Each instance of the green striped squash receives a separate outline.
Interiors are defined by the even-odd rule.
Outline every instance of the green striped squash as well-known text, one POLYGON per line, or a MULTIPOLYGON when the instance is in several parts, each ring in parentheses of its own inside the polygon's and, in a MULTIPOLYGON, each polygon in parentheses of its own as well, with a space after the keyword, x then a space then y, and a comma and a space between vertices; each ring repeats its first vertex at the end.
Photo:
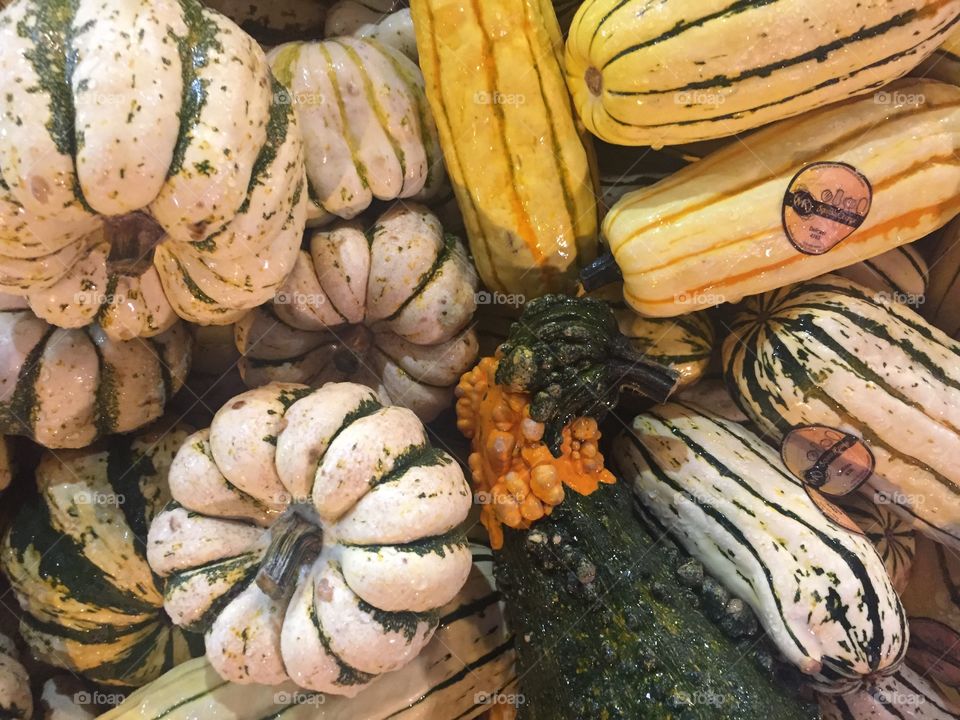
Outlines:
POLYGON ((929 279, 929 269, 926 261, 913 245, 905 245, 839 270, 834 273, 869 288, 892 300, 917 308, 924 304, 927 298, 927 287, 929 279))
POLYGON ((666 404, 640 416, 614 442, 615 461, 625 481, 630 483, 641 508, 693 555, 731 594, 749 604, 783 656, 812 678, 826 693, 848 693, 860 688, 872 676, 891 674, 903 660, 908 640, 906 614, 880 560, 869 541, 828 518, 762 439, 739 425, 679 404, 666 404))
POLYGON ((30 680, 26 670, 19 658, 19 654, 13 640, 4 634, 0 633, 0 716, 6 720, 31 720, 33 713, 33 700, 30 690, 30 680))
POLYGON ((24 435, 49 448, 83 448, 101 436, 132 431, 160 417, 169 401, 182 386, 190 366, 192 341, 185 324, 179 322, 163 333, 154 337, 118 341, 111 339, 99 325, 90 325, 80 329, 58 329, 27 310, 23 298, 0 295, 0 344, 4 359, 0 365, 0 432, 13 435, 24 435))
POLYGON ((286 90, 284 96, 295 109, 303 130, 312 224, 319 224, 334 217, 350 219, 364 211, 373 200, 390 201, 396 199, 427 201, 436 197, 445 186, 445 175, 436 127, 428 108, 420 69, 400 51, 380 42, 347 36, 319 42, 289 43, 274 48, 267 57, 275 74, 286 90))
POLYGON ((960 345, 904 306, 844 279, 831 276, 748 299, 734 320, 723 350, 724 373, 731 392, 751 419, 773 439, 780 440, 797 425, 824 425, 861 438, 871 450, 876 465, 860 490, 883 502, 919 531, 956 549, 960 542, 960 345))
POLYGON ((955 339, 960 339, 960 217, 949 223, 943 230, 931 264, 929 288, 923 310, 926 319, 955 339))
POLYGON ((245 311, 268 300, 293 266, 306 219, 307 198, 302 139, 293 108, 284 101, 259 45, 231 21, 195 0, 157 0, 139 3, 120 0, 17 0, 0 13, 0 116, 5 118, 0 143, 0 290, 26 296, 49 311, 48 319, 72 328, 106 315, 104 327, 118 338, 159 333, 178 316, 204 324, 229 324, 245 311), (144 217, 153 229, 147 247, 114 263, 115 251, 132 238, 115 242, 106 225, 129 217, 144 217))
POLYGON ((203 658, 185 663, 130 696, 122 705, 102 716, 102 720, 265 720, 459 720, 470 720, 488 709, 487 699, 500 695, 509 697, 518 695, 514 665, 513 639, 504 621, 502 600, 493 580, 493 556, 488 546, 472 545, 473 567, 463 589, 452 602, 440 610, 439 627, 434 637, 418 657, 402 669, 379 678, 354 698, 308 693, 291 685, 270 688, 256 685, 243 685, 225 682, 203 658))
POLYGON ((176 449, 189 432, 183 427, 153 429, 141 435, 112 438, 104 447, 44 454, 36 470, 38 495, 27 502, 13 520, 0 545, 0 563, 23 610, 20 631, 33 654, 39 659, 105 685, 132 687, 143 685, 192 655, 189 639, 171 625, 163 610, 163 592, 146 561, 144 541, 151 519, 170 498, 165 476, 176 449))
POLYGON ((646 0, 598 0, 582 4, 572 23, 566 48, 566 78, 582 121, 599 138, 621 145, 647 145, 656 147, 732 135, 876 89, 907 73, 944 40, 960 15, 960 7, 951 0, 763 0, 709 3, 703 0, 665 0, 652 7, 646 0))
POLYGON ((944 697, 925 675, 916 672, 908 667, 903 667, 895 673, 876 680, 866 689, 850 695, 836 696, 820 696, 820 708, 823 720, 902 720, 906 718, 913 720, 956 720, 960 715, 960 707, 944 697))

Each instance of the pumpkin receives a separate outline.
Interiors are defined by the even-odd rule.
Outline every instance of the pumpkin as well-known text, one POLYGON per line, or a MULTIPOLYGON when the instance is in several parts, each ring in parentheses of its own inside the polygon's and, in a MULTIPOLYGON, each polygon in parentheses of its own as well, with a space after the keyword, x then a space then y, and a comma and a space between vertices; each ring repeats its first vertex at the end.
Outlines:
POLYGON ((459 239, 444 233, 437 218, 420 205, 397 205, 385 212, 368 231, 354 221, 312 233, 308 250, 301 251, 293 272, 271 303, 250 313, 236 324, 236 345, 244 355, 239 368, 246 383, 253 388, 273 381, 299 382, 317 386, 329 381, 352 380, 376 388, 384 402, 412 408, 425 422, 433 419, 451 403, 454 384, 477 358, 477 338, 469 325, 476 306, 477 276, 459 239))
POLYGON ((0 366, 0 432, 27 436, 44 446, 52 448, 79 448, 90 444, 102 435, 132 431, 158 418, 169 400, 181 388, 190 365, 191 338, 183 323, 178 323, 159 336, 119 341, 111 339, 99 325, 93 324, 80 329, 61 329, 52 326, 29 311, 23 298, 0 294, 0 345, 6 358, 0 366))
POLYGON ((926 319, 955 339, 960 340, 960 218, 955 218, 943 230, 934 252, 934 260, 931 264, 929 288, 922 311, 926 319))
POLYGON ((225 324, 271 297, 294 263, 306 217, 307 198, 300 131, 292 108, 283 102, 261 48, 231 21, 193 0, 135 3, 82 0, 65 6, 49 0, 18 0, 0 13, 0 115, 4 118, 0 155, 0 290, 29 297, 47 319, 72 328, 104 315, 115 320, 103 326, 114 338, 161 334, 178 316, 205 324, 225 324), (150 227, 128 232, 126 219, 150 227), (114 242, 113 222, 120 222, 120 242, 114 242))
POLYGON ((283 95, 295 109, 303 129, 312 223, 321 223, 336 216, 350 220, 365 210, 374 199, 386 201, 397 199, 427 201, 437 196, 444 186, 445 174, 436 127, 427 107, 421 73, 412 60, 386 44, 354 37, 340 37, 321 42, 284 44, 273 49, 268 57, 274 72, 287 91, 283 95))
POLYGON ((345 35, 374 39, 399 51, 416 63, 418 55, 412 17, 409 8, 395 9, 400 3, 390 0, 342 0, 329 9, 325 27, 325 37, 335 37, 345 35))
POLYGON ((290 680, 307 689, 352 697, 380 674, 405 666, 427 644, 437 627, 436 609, 453 599, 464 583, 471 568, 471 552, 459 526, 465 519, 473 500, 459 465, 446 453, 431 447, 424 428, 412 410, 381 405, 372 389, 353 383, 330 383, 315 391, 303 385, 275 383, 239 395, 216 413, 211 427, 186 438, 171 466, 170 482, 174 503, 157 516, 149 530, 148 557, 153 571, 166 578, 165 610, 177 625, 205 633, 207 660, 226 681, 274 685, 290 680))
POLYGON ((0 563, 24 612, 19 629, 32 654, 43 661, 108 686, 134 687, 144 684, 191 655, 189 640, 164 616, 161 590, 147 563, 144 539, 153 516, 169 501, 166 473, 180 442, 189 435, 186 428, 155 427, 137 436, 116 436, 100 447, 43 454, 36 470, 37 495, 27 500, 10 524, 0 547, 0 563))
POLYGON ((20 661, 16 646, 13 640, 4 634, 0 634, 0 717, 7 718, 11 720, 30 720, 33 713, 33 701, 30 690, 30 681, 26 670, 20 661))

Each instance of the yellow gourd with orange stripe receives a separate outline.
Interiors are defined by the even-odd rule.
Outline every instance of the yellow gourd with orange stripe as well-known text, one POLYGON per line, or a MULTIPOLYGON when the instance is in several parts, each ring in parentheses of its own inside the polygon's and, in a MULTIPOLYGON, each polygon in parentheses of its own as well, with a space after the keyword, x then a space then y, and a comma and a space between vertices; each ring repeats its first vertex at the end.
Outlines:
POLYGON ((572 291, 581 266, 594 258, 597 247, 597 212, 591 163, 568 96, 561 69, 562 38, 550 0, 412 0, 411 5, 427 96, 438 128, 445 159, 468 232, 471 249, 481 278, 491 290, 534 297, 550 292, 572 291))
POLYGON ((624 298, 638 313, 660 317, 675 316, 802 281, 862 261, 919 238, 946 224, 960 209, 960 88, 934 81, 910 80, 888 85, 882 92, 778 123, 720 149, 654 185, 625 195, 604 218, 603 231, 624 277, 624 298))

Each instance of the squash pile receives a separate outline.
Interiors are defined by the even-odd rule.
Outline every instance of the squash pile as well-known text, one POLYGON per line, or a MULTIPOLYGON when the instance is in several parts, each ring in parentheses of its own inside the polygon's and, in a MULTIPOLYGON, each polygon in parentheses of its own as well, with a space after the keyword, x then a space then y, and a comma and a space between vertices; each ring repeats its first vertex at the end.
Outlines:
POLYGON ((747 720, 960 720, 960 148, 960 0, 0 0, 0 720, 318 720, 747 720))

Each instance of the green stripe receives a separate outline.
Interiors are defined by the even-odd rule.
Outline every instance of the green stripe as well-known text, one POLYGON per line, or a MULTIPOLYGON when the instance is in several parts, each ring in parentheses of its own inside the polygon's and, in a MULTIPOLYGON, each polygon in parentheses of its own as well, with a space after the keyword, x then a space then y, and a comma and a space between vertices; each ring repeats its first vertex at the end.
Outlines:
POLYGON ((368 171, 359 156, 359 150, 354 137, 346 110, 342 92, 340 87, 338 75, 334 69, 334 63, 327 47, 324 43, 319 43, 317 47, 324 57, 326 64, 324 69, 333 90, 335 100, 338 108, 341 121, 342 135, 348 146, 353 164, 364 189, 369 189, 369 183, 367 177, 368 171))
POLYGON ((443 267, 449 259, 453 256, 458 240, 454 235, 445 234, 443 243, 434 261, 428 270, 422 273, 415 286, 405 300, 401 302, 397 309, 381 322, 389 322, 395 320, 425 289, 428 285, 442 273, 443 267))
POLYGON ((26 434, 30 437, 34 438, 39 412, 39 406, 36 387, 39 382, 43 354, 56 328, 50 325, 38 342, 26 355, 17 378, 17 383, 9 403, 0 404, 0 427, 5 432, 11 434, 26 434))
POLYGON ((222 594, 214 597, 210 603, 197 620, 184 627, 190 632, 207 632, 227 605, 254 582, 260 567, 261 553, 249 552, 238 556, 216 561, 173 574, 168 578, 165 590, 165 597, 170 598, 179 590, 185 587, 197 576, 208 576, 215 580, 222 578, 232 579, 231 583, 222 594))

